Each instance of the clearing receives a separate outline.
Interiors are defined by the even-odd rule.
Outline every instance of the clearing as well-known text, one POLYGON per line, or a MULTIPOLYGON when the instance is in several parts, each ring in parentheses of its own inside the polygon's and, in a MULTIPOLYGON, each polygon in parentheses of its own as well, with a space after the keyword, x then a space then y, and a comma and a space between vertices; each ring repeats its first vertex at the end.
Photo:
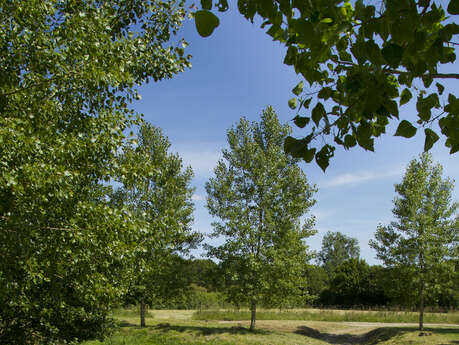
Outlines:
POLYGON ((425 336, 420 336, 415 323, 346 322, 294 320, 258 320, 256 332, 248 332, 249 321, 217 321, 193 320, 194 311, 186 310, 154 310, 149 312, 147 319, 147 328, 140 328, 137 314, 135 310, 121 310, 115 313, 115 317, 120 320, 121 326, 112 336, 103 342, 95 341, 85 342, 84 345, 125 345, 228 345, 232 344, 251 345, 306 345, 333 344, 348 345, 352 344, 365 345, 394 345, 398 344, 403 345, 427 344, 448 345, 459 344, 459 324, 425 324, 426 331, 431 335, 425 336))

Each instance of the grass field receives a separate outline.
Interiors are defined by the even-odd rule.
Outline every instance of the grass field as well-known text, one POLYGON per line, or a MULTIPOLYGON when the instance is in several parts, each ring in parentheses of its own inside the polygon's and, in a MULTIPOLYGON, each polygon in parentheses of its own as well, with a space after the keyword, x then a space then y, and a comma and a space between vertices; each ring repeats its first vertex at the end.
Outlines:
MULTIPOLYGON (((206 321, 193 319, 197 316, 193 311, 181 310, 159 310, 150 311, 147 318, 147 328, 139 328, 137 310, 117 310, 114 315, 120 322, 121 328, 103 342, 91 341, 82 344, 87 345, 225 345, 235 344, 248 345, 307 345, 330 344, 391 345, 426 344, 448 345, 459 344, 459 324, 454 325, 444 324, 427 325, 426 330, 432 334, 428 336, 420 336, 415 324, 366 322, 307 321, 303 320, 257 320, 257 330, 252 333, 248 331, 249 321, 245 320, 232 321, 216 320, 206 321)), ((326 311, 335 314, 346 314, 342 311, 326 311)), ((308 310, 296 310, 295 313, 300 314, 308 310)), ((331 315, 320 311, 314 311, 318 314, 331 315)), ((271 312, 262 310, 259 314, 271 312)))
MULTIPOLYGON (((296 310, 280 311, 274 310, 263 310, 257 311, 257 320, 297 320, 320 321, 332 321, 337 322, 341 321, 354 322, 372 322, 395 323, 414 323, 418 322, 419 314, 414 312, 375 311, 341 310, 298 309, 296 310)), ((228 321, 245 320, 250 320, 251 315, 249 310, 234 311, 228 310, 212 310, 193 313, 193 319, 200 320, 224 320, 228 321)), ((434 323, 459 324, 459 312, 454 313, 424 313, 424 323, 434 323)))

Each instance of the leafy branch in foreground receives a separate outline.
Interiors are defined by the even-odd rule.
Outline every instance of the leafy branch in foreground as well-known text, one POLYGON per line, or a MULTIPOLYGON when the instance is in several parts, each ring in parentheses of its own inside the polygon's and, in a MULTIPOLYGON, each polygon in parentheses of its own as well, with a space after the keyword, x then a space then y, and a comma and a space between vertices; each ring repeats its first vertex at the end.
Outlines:
POLYGON ((189 67, 189 57, 185 56, 182 45, 171 43, 172 36, 180 27, 186 13, 183 1, 140 1, 136 0, 84 1, 0 1, 0 166, 0 305, 0 344, 60 344, 88 338, 102 337, 109 331, 110 321, 108 314, 111 306, 126 292, 133 255, 143 223, 134 217, 127 209, 112 206, 106 198, 109 187, 106 182, 131 173, 133 166, 118 164, 117 151, 126 143, 125 130, 141 121, 128 104, 138 98, 136 87, 147 81, 169 78, 189 67))
MULTIPOLYGON (((446 140, 445 144, 452 154, 459 150, 459 99, 452 93, 446 95, 442 79, 459 79, 459 73, 444 73, 441 66, 456 62, 454 38, 459 34, 459 26, 450 19, 459 13, 458 0, 451 0, 447 8, 448 16, 440 1, 422 0, 383 0, 377 8, 371 1, 329 0, 297 1, 279 0, 239 0, 238 5, 239 13, 252 22, 257 14, 263 21, 261 28, 267 28, 266 33, 287 48, 284 63, 294 68, 295 72, 304 78, 292 91, 295 96, 287 104, 298 113, 292 121, 300 128, 305 128, 307 135, 300 139, 288 137, 285 142, 285 150, 294 156, 310 162, 314 159, 323 170, 327 168, 337 145, 349 149, 358 145, 366 150, 374 151, 374 139, 386 133, 387 125, 400 120, 395 135, 411 139, 423 127, 425 136, 424 150, 428 151, 440 138, 437 127, 446 140), (416 98, 417 119, 414 124, 401 114, 401 106, 416 98), (304 91, 306 81, 314 92, 304 91), (324 144, 318 144, 317 138, 325 138, 324 144), (325 142, 333 137, 333 143, 325 142)), ((212 0, 201 0, 202 10, 211 16, 212 0)), ((218 20, 204 22, 196 16, 196 25, 209 25, 212 30, 218 25, 218 20)), ((227 0, 216 1, 219 12, 229 8, 227 0)))

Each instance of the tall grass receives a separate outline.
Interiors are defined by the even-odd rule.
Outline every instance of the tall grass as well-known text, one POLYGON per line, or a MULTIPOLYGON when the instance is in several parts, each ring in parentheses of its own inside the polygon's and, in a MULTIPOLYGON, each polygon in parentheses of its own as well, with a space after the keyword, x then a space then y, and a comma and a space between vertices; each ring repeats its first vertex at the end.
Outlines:
MULTIPOLYGON (((113 310, 112 312, 112 316, 116 318, 137 317, 141 318, 140 317, 140 306, 129 306, 131 307, 123 308, 118 308, 113 310)), ((145 314, 146 317, 153 317, 153 314, 147 309, 146 313, 145 314)))
POLYGON ((198 340, 194 339, 191 341, 188 339, 181 339, 175 336, 158 334, 153 332, 142 332, 134 329, 128 334, 117 334, 105 340, 107 341, 99 341, 97 340, 84 342, 83 345, 232 345, 232 343, 223 342, 219 340, 211 341, 213 340, 198 340))
MULTIPOLYGON (((265 310, 257 311, 257 320, 298 320, 321 321, 325 321, 372 322, 397 323, 416 323, 419 319, 419 314, 414 312, 373 311, 325 310, 294 310, 287 311, 265 310)), ((250 311, 246 310, 233 311, 229 310, 212 310, 207 311, 198 311, 193 314, 192 318, 196 320, 224 320, 229 321, 250 320, 250 311)), ((436 323, 459 324, 459 312, 453 313, 424 313, 424 323, 436 323)))

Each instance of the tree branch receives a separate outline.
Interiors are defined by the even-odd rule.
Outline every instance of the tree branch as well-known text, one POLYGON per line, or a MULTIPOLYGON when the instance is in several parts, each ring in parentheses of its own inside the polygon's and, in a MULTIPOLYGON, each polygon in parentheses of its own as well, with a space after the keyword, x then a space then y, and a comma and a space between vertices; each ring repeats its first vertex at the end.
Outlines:
MULTIPOLYGON (((418 75, 415 77, 419 78, 423 78, 425 77, 430 78, 451 79, 459 79, 459 74, 457 73, 436 73, 432 74, 428 74, 418 75)), ((388 72, 393 74, 397 74, 410 73, 410 72, 393 69, 387 69, 388 72)), ((341 61, 340 59, 337 63, 342 65, 353 66, 357 66, 357 64, 347 61, 341 61)))

